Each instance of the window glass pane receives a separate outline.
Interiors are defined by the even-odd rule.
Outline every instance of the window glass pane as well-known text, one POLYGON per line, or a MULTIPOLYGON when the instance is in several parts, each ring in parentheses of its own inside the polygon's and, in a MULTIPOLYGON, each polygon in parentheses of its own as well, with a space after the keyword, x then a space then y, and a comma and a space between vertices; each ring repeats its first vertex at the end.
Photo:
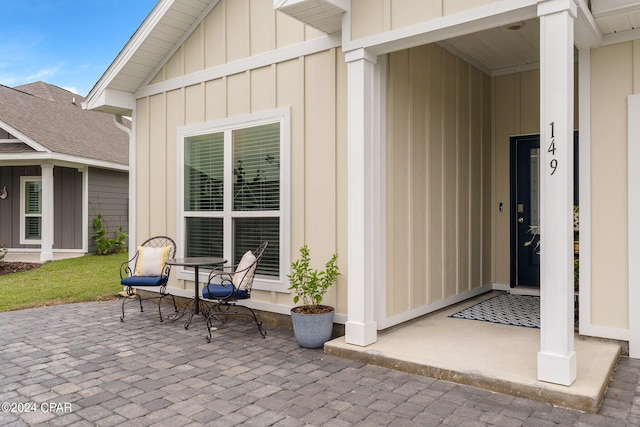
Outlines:
POLYGON ((25 214, 41 214, 41 194, 42 190, 41 181, 26 181, 25 184, 25 214))
POLYGON ((188 217, 186 220, 186 242, 185 255, 189 257, 204 256, 223 257, 223 218, 218 218, 188 217))
POLYGON ((185 138, 184 152, 184 211, 223 211, 224 154, 224 133, 218 133, 206 135, 195 136, 185 138))
POLYGON ((258 274, 270 276, 279 276, 279 261, 280 257, 279 250, 280 245, 279 240, 280 233, 279 226, 280 220, 277 218, 234 218, 234 264, 238 263, 247 250, 255 250, 262 242, 266 241, 270 242, 258 267, 258 274))
POLYGON ((539 148, 531 149, 530 156, 530 225, 537 227, 539 226, 539 190, 540 186, 539 167, 540 154, 539 153, 539 148))
POLYGON ((41 238, 41 217, 25 217, 25 239, 29 239, 40 240, 41 238))
POLYGON ((233 211, 255 211, 280 210, 280 122, 242 129, 233 131, 233 164, 234 180, 233 211))

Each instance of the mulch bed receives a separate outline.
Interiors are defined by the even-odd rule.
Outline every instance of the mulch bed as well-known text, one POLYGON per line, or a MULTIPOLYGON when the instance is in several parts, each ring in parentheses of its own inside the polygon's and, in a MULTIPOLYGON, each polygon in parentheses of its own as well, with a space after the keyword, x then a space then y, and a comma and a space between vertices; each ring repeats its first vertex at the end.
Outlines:
POLYGON ((38 263, 18 262, 0 262, 0 275, 2 275, 22 272, 30 270, 35 269, 42 265, 38 263))

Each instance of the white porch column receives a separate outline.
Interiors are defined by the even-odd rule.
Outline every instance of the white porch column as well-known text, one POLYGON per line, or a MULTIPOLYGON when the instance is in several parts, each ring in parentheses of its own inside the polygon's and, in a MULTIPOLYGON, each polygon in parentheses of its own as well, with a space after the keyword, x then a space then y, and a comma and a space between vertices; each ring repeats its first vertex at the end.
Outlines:
POLYGON ((548 0, 538 4, 538 14, 540 18, 540 94, 541 98, 540 177, 541 192, 540 201, 541 279, 541 347, 538 356, 538 380, 569 386, 576 379, 577 363, 574 348, 573 217, 573 160, 574 64, 574 19, 577 15, 577 7, 574 0, 548 0))
POLYGON ((640 121, 636 121, 640 118, 640 94, 628 95, 627 103, 628 107, 628 215, 628 247, 629 315, 629 357, 639 359, 640 355, 640 311, 638 307, 640 300, 640 265, 637 261, 640 257, 640 224, 637 219, 640 215, 640 194, 638 190, 640 183, 640 170, 637 166, 640 161, 640 121))
POLYGON ((346 53, 348 80, 348 319, 345 325, 345 339, 346 343, 365 346, 377 341, 377 327, 375 319, 375 287, 372 273, 375 269, 374 260, 374 235, 372 215, 375 215, 374 196, 375 187, 373 170, 374 142, 374 75, 376 58, 363 49, 346 53))
POLYGON ((41 244, 40 261, 48 261, 53 259, 53 254, 52 249, 54 237, 54 189, 53 172, 54 166, 50 164, 41 164, 42 182, 42 191, 41 244))

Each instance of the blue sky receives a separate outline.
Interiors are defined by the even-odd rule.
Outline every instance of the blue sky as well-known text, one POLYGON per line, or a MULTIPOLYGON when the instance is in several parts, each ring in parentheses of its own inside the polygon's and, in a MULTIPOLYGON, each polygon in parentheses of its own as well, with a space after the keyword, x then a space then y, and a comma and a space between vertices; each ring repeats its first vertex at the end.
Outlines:
POLYGON ((0 0, 0 84, 11 87, 37 81, 42 81, 62 87, 85 97, 155 5, 158 0, 0 0))

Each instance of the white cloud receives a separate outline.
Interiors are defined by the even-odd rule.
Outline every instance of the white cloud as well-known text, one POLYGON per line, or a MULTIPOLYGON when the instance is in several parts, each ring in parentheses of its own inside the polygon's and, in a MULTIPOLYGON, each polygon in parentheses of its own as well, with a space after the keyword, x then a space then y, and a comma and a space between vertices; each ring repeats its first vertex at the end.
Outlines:
POLYGON ((63 86, 62 88, 74 94, 80 95, 80 91, 75 87, 71 86, 72 87, 67 86, 63 86))
POLYGON ((60 70, 60 66, 55 66, 53 67, 47 68, 39 70, 32 74, 25 77, 25 81, 26 80, 30 82, 37 81, 46 81, 51 78, 55 76, 60 70))

